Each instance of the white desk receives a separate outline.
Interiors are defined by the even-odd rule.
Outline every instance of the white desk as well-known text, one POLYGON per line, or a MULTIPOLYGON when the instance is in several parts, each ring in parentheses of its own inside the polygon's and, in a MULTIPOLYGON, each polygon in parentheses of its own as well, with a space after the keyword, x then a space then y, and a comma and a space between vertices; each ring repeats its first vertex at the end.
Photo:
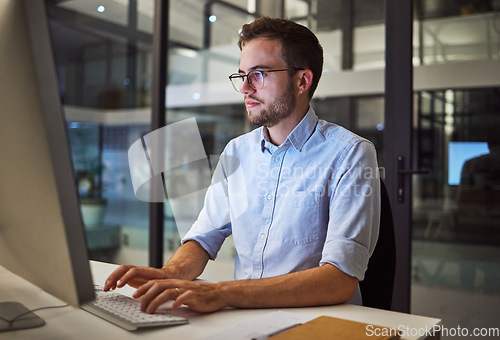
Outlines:
MULTIPOLYGON (((397 328, 402 326, 417 329, 428 329, 440 324, 441 320, 437 319, 407 314, 374 309, 365 307, 346 304, 342 305, 308 308, 260 309, 229 309, 209 314, 201 314, 182 307, 174 313, 190 318, 190 323, 185 325, 134 332, 128 332, 83 310, 73 307, 43 310, 36 313, 46 321, 46 325, 39 328, 19 331, 0 333, 0 339, 90 339, 94 340, 103 339, 179 339, 185 340, 202 338, 219 332, 267 313, 280 310, 288 312, 318 316, 325 315, 382 326, 397 328)), ((0 302, 13 301, 20 302, 30 309, 63 304, 63 302, 0 266, 0 302)), ((107 276, 117 266, 98 262, 90 261, 95 284, 102 284, 107 276)), ((406 336, 401 339, 420 339, 426 337, 412 336, 406 336)))

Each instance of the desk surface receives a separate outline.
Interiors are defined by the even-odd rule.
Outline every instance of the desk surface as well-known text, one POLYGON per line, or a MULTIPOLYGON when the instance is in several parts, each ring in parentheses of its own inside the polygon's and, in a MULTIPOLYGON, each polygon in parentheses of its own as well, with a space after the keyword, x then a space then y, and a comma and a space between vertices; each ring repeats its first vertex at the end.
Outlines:
MULTIPOLYGON (((46 322, 46 326, 28 330, 0 333, 0 339, 114 339, 118 338, 131 339, 137 338, 146 339, 155 339, 162 338, 187 340, 192 339, 201 339, 210 335, 215 334, 241 323, 250 321, 264 314, 279 310, 288 312, 314 316, 326 315, 375 325, 416 330, 429 329, 442 322, 438 319, 345 304, 344 305, 304 308, 264 309, 230 309, 208 314, 197 313, 185 308, 177 309, 174 313, 189 318, 190 323, 185 325, 134 332, 128 332, 83 310, 71 306, 60 309, 50 309, 37 312, 46 322)), ((13 301, 20 302, 30 309, 63 304, 60 300, 52 296, 0 266, 0 302, 13 301)), ((95 284, 102 284, 107 276, 116 266, 114 265, 91 261, 91 267, 95 284)), ((425 337, 417 335, 406 334, 402 339, 420 339, 425 337)), ((131 292, 124 290, 125 295, 131 292)))

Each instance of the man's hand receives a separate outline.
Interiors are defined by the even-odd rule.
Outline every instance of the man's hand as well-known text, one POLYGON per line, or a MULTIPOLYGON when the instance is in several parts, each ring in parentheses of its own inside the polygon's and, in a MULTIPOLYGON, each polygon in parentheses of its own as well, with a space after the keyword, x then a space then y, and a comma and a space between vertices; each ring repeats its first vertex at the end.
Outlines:
POLYGON ((172 308, 178 308, 183 304, 198 312, 212 312, 226 307, 225 302, 222 297, 219 284, 208 283, 193 281, 167 279, 165 280, 153 280, 146 283, 137 289, 133 296, 135 298, 141 298, 141 310, 150 313, 154 313, 158 308, 162 304, 169 301, 174 301, 172 308))
POLYGON ((209 259, 208 253, 195 241, 189 241, 179 247, 164 267, 161 269, 140 266, 124 265, 119 266, 107 279, 104 286, 104 291, 107 291, 122 287, 127 284, 135 288, 139 287, 151 280, 160 279, 174 279, 192 280, 198 277, 203 271, 209 259))
POLYGON ((158 279, 165 279, 169 278, 167 273, 164 269, 160 269, 148 267, 135 266, 129 265, 121 265, 108 277, 105 283, 104 287, 104 291, 107 291, 123 287, 127 284, 135 288, 139 287, 151 280, 158 279))

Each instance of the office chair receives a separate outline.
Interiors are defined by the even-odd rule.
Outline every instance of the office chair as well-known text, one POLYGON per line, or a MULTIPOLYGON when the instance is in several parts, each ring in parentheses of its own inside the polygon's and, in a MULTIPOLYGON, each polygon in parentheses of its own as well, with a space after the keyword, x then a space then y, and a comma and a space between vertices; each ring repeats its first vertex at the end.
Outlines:
POLYGON ((390 310, 391 306, 394 283, 396 264, 396 251, 394 226, 391 207, 386 187, 381 179, 380 189, 381 195, 381 211, 379 237, 373 253, 370 258, 364 280, 359 283, 364 306, 390 310))

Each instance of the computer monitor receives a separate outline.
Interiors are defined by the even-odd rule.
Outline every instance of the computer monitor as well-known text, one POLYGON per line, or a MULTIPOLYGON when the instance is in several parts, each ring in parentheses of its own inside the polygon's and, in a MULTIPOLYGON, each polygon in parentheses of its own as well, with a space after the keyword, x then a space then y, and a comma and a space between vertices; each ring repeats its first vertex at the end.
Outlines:
POLYGON ((470 159, 476 157, 489 153, 489 150, 487 142, 449 142, 448 153, 448 185, 458 185, 460 184, 462 169, 465 162, 470 159))
POLYGON ((59 93, 54 60, 44 0, 0 0, 0 244, 0 265, 31 282, 45 291, 76 307, 94 299, 94 291, 85 236, 74 179, 63 110, 59 93))

